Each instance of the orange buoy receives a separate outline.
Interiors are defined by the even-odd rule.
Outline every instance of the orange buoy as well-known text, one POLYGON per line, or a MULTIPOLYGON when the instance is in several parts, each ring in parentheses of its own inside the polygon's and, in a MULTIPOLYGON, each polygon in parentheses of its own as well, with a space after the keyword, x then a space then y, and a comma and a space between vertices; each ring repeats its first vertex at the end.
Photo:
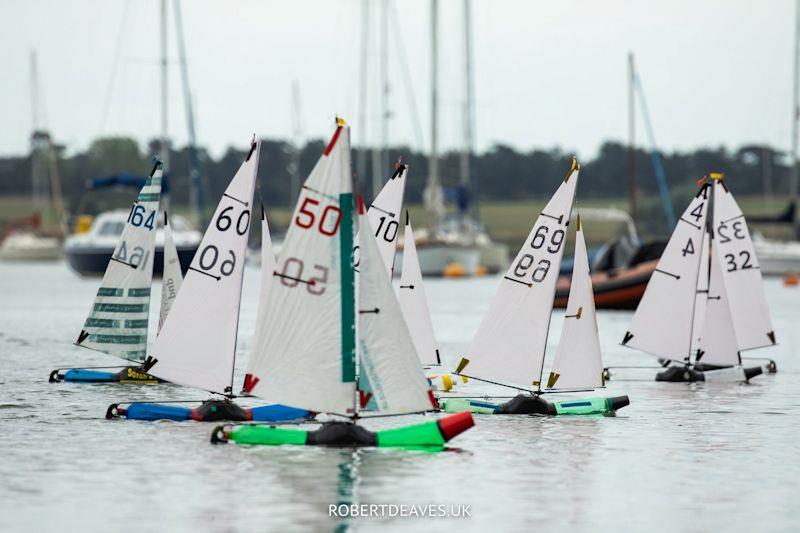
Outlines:
POLYGON ((465 268, 459 263, 454 262, 447 264, 442 273, 443 277, 453 278, 458 277, 463 277, 467 276, 467 272, 465 268))
POLYGON ((488 274, 488 268, 482 265, 478 265, 475 270, 474 275, 478 277, 480 277, 484 276, 488 274))
POLYGON ((786 273, 783 278, 783 282, 784 286, 789 287, 794 287, 800 285, 800 276, 796 273, 786 273))

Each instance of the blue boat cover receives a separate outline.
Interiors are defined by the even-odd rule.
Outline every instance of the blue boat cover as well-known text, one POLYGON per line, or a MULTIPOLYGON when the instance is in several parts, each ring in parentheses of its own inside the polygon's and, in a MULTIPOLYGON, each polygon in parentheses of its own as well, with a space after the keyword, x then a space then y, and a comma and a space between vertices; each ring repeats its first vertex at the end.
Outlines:
POLYGON ((277 404, 256 407, 250 409, 253 421, 282 421, 295 420, 307 418, 312 418, 312 413, 306 410, 299 409, 277 404))
POLYGON ((64 382, 113 382, 118 381, 116 373, 79 369, 70 369, 65 372, 63 379, 64 382))
POLYGON ((124 415, 129 419, 154 421, 155 420, 169 420, 182 421, 191 419, 192 409, 187 407, 161 404, 147 403, 132 403, 127 408, 124 415))

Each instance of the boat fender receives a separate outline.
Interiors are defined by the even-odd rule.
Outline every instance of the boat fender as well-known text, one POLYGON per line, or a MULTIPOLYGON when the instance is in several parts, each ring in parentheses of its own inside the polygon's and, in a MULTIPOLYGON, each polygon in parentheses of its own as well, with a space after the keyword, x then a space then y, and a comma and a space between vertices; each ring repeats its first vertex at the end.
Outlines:
POLYGON ((556 416, 557 412, 555 405, 545 400, 538 395, 528 395, 520 394, 509 401, 502 404, 499 411, 502 414, 538 414, 556 416))
POLYGON ((752 378, 762 374, 764 369, 760 366, 756 367, 744 368, 745 379, 749 381, 752 378))
POLYGON ((58 369, 56 369, 51 372, 49 376, 49 380, 47 380, 51 383, 60 382, 61 380, 60 378, 58 369))
POLYGON ((109 420, 118 418, 125 415, 125 409, 119 408, 119 404, 111 404, 108 408, 106 413, 105 418, 109 420))
POLYGON ((655 381, 664 382, 690 382, 705 381, 705 377, 702 372, 700 372, 688 367, 676 366, 672 366, 663 371, 656 374, 655 381))
POLYGON ((251 420, 251 416, 246 410, 234 403, 226 400, 208 400, 203 402, 200 406, 191 410, 191 419, 198 421, 212 422, 219 421, 247 421, 251 420))
POLYGON ((316 430, 307 432, 306 445, 344 446, 378 446, 378 440, 376 434, 368 430, 361 426, 348 422, 337 421, 324 423, 321 428, 316 430))
POLYGON ((625 396, 612 397, 607 399, 609 405, 611 410, 615 412, 616 411, 630 404, 630 400, 628 396, 624 395, 625 396))

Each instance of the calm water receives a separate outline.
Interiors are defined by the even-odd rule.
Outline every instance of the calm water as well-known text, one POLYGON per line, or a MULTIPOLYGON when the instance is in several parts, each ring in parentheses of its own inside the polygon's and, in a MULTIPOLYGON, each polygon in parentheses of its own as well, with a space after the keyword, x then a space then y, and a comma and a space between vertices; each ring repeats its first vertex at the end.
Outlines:
MULTIPOLYGON (((359 531, 558 531, 791 531, 800 523, 799 421, 800 289, 783 288, 778 280, 768 282, 767 289, 780 346, 765 352, 777 360, 780 373, 755 379, 751 385, 659 384, 648 381, 610 381, 607 395, 629 394, 633 403, 614 418, 481 417, 474 428, 451 442, 451 450, 436 454, 390 450, 341 451, 332 449, 214 446, 208 443, 212 424, 159 422, 107 421, 103 418, 108 403, 134 399, 202 399, 204 394, 177 387, 47 384, 48 371, 58 366, 116 364, 116 359, 72 347, 99 281, 79 279, 63 265, 4 265, 0 268, 0 530, 98 530, 273 531, 353 529, 359 531), (470 505, 471 518, 340 519, 328 517, 329 503, 470 505)), ((429 281, 427 285, 435 325, 446 363, 453 366, 473 335, 495 289, 496 279, 461 281, 429 281)), ((608 311, 601 316, 600 329, 606 364, 648 364, 650 359, 618 345, 631 314, 608 311)), ((255 319, 259 271, 247 269, 239 337, 239 367, 243 367, 255 319)), ((370 422, 371 427, 404 423, 415 417, 370 422)), ((556 340, 563 320, 555 314, 550 338, 556 340)))

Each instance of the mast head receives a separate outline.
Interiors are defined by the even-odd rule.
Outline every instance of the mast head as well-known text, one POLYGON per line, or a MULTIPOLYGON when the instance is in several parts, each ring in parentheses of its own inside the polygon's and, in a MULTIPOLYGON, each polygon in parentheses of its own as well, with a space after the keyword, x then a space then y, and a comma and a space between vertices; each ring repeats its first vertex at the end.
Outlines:
POLYGON ((580 169, 580 165, 577 161, 576 157, 574 155, 572 158, 571 166, 564 179, 565 184, 569 179, 573 172, 581 170, 580 169))
POLYGON ((579 231, 581 231, 581 223, 580 214, 578 213, 576 217, 576 232, 579 231))
POLYGON ((347 124, 345 120, 337 115, 335 119, 337 127, 338 126, 347 126, 347 124))
POLYGON ((710 179, 713 180, 719 181, 723 181, 725 176, 724 173, 715 173, 713 172, 709 174, 710 179))

